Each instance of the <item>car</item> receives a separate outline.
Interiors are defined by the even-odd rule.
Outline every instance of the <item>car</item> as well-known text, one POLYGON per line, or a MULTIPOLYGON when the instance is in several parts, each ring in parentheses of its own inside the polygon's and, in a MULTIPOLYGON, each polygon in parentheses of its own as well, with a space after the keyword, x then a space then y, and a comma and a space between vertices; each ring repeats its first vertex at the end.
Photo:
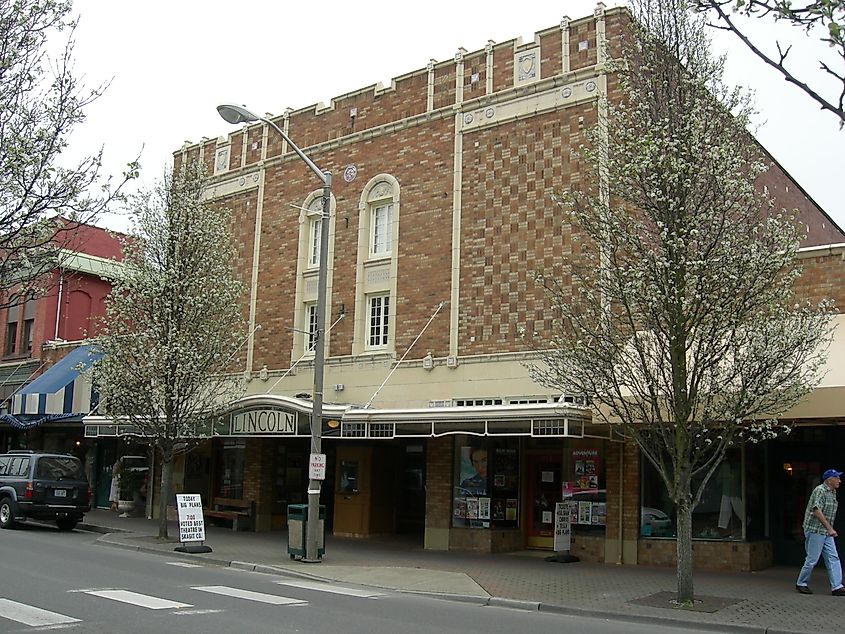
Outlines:
POLYGON ((69 454, 62 454, 20 450, 0 454, 0 528, 13 528, 17 522, 31 519, 55 521, 60 530, 71 531, 91 508, 91 489, 79 459, 69 454))
MULTIPOLYGON (((640 508, 640 516, 641 536, 666 537, 674 537, 674 530, 672 518, 662 510, 644 506, 640 508)), ((575 501, 606 502, 606 490, 603 489, 574 492, 571 499, 575 501)))
POLYGON ((672 518, 662 510, 650 507, 641 507, 641 535, 645 536, 664 537, 674 537, 672 518))

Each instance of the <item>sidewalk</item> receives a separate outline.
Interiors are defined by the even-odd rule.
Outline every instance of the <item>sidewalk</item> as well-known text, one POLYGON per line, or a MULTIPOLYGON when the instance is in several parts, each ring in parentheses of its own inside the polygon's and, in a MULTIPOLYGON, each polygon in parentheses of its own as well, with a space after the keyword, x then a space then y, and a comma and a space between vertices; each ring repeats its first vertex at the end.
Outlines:
POLYGON ((780 567, 754 573, 695 572, 695 592, 713 612, 680 610, 639 604, 658 593, 675 591, 675 568, 582 563, 563 564, 544 561, 547 554, 529 551, 509 554, 483 554, 425 551, 420 544, 397 537, 366 539, 326 538, 326 554, 321 564, 307 564, 288 558, 286 531, 264 533, 236 532, 225 528, 206 526, 206 544, 213 549, 213 553, 189 555, 173 552, 178 543, 178 525, 173 521, 169 526, 170 544, 157 541, 158 522, 141 518, 122 518, 110 511, 92 510, 78 528, 103 533, 99 542, 119 547, 207 561, 269 573, 291 575, 438 595, 457 600, 622 620, 703 627, 722 632, 845 632, 845 598, 830 596, 825 570, 818 569, 812 578, 813 596, 800 595, 793 589, 797 570, 780 567))

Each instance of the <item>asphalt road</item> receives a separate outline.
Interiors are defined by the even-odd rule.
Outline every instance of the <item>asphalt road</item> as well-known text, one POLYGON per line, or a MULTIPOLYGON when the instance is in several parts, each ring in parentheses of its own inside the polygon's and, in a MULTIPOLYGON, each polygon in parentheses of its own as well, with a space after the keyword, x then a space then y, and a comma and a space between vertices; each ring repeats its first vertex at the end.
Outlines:
POLYGON ((412 633, 441 634, 545 632, 659 634, 676 630, 659 626, 592 619, 509 608, 476 605, 370 588, 309 581, 295 577, 274 576, 211 565, 186 563, 185 560, 113 548, 95 543, 98 535, 79 531, 64 534, 48 526, 26 525, 15 530, 0 530, 0 633, 51 631, 104 633, 169 632, 191 632, 239 634, 276 632, 365 634, 412 633))

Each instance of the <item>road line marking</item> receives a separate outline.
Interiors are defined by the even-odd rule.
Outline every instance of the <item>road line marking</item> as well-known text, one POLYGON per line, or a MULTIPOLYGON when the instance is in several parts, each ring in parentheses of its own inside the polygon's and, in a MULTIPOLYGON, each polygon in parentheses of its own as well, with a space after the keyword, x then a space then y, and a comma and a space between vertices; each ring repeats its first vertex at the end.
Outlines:
POLYGON ((276 605, 297 605, 306 604, 308 601, 281 596, 249 591, 231 587, 223 586, 206 586, 202 587, 195 587, 192 589, 230 597, 239 598, 276 605))
POLYGON ((166 562, 167 565, 182 567, 187 568, 200 568, 204 566, 192 563, 176 561, 172 561, 170 562, 166 562))
POLYGON ((173 615, 183 616, 186 615, 201 615, 222 613, 225 610, 219 609, 188 609, 184 610, 180 610, 173 613, 173 615))
POLYGON ((48 626, 81 622, 81 620, 71 617, 32 606, 0 598, 0 613, 2 617, 11 620, 30 626, 48 626))
POLYGON ((384 593, 358 588, 353 588, 321 582, 305 581, 275 581, 276 584, 311 590, 364 598, 374 598, 384 596, 384 593))
POLYGON ((155 610, 163 609, 186 608, 194 607, 193 605, 155 597, 124 590, 103 590, 101 591, 92 591, 85 593, 95 596, 155 610))

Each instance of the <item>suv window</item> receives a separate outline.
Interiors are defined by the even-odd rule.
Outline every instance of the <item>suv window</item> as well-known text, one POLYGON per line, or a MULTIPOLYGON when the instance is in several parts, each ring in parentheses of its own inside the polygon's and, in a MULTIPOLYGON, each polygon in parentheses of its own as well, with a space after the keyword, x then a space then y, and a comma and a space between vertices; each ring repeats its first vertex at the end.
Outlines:
POLYGON ((12 458, 8 473, 11 476, 28 476, 29 466, 29 457, 16 457, 12 458))
POLYGON ((10 460, 10 458, 6 457, 0 457, 0 475, 6 475, 6 470, 9 464, 10 460))
POLYGON ((50 456, 38 458, 36 466, 35 478, 39 479, 58 480, 66 479, 79 480, 84 480, 81 464, 78 460, 72 457, 50 456))

